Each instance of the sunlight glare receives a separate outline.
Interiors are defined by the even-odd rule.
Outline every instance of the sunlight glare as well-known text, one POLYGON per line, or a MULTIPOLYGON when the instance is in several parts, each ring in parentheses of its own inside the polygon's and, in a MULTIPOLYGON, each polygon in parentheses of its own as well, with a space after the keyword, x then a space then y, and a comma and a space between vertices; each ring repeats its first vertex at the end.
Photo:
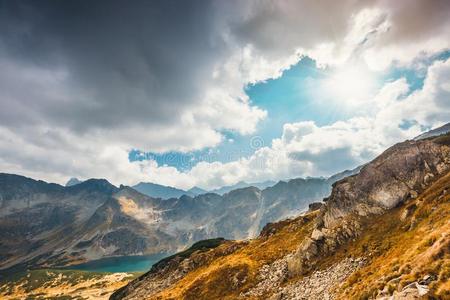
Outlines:
POLYGON ((351 67, 343 67, 335 71, 328 77, 324 80, 323 84, 324 92, 328 94, 328 95, 341 103, 354 106, 362 103, 368 101, 374 90, 376 81, 371 72, 364 68, 355 66, 351 67))

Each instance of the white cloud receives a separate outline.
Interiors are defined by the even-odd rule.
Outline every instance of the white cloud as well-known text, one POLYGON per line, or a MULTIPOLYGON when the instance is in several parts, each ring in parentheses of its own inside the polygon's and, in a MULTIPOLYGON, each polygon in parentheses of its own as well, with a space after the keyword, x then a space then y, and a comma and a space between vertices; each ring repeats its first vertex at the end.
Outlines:
POLYGON ((225 17, 229 22, 228 40, 240 45, 245 45, 254 59, 252 64, 247 57, 247 70, 251 64, 255 70, 268 65, 272 67, 272 76, 288 64, 288 57, 295 55, 308 55, 323 65, 339 65, 360 60, 364 61, 372 70, 384 70, 392 64, 405 66, 411 64, 419 56, 429 56, 450 47, 450 3, 445 0, 432 1, 410 0, 388 1, 383 0, 365 1, 312 1, 262 1, 246 2, 245 5, 235 6, 235 2, 227 1, 223 5, 227 7, 232 6, 230 15, 225 17), (277 67, 273 68, 277 62, 277 67))
POLYGON ((201 162, 187 172, 179 172, 172 168, 153 166, 151 174, 163 183, 186 187, 197 185, 208 188, 236 183, 241 180, 256 181, 304 176, 330 175, 348 168, 352 168, 371 160, 387 148, 397 142, 412 138, 423 132, 423 128, 429 128, 439 126, 450 120, 450 90, 447 84, 450 80, 450 60, 435 62, 429 69, 423 88, 407 95, 409 88, 405 80, 401 79, 387 84, 366 104, 373 108, 372 114, 368 116, 350 118, 349 120, 336 122, 326 126, 318 126, 312 121, 285 124, 282 136, 278 139, 273 140, 271 146, 259 149, 250 157, 227 163, 213 162, 214 163, 201 162), (408 128, 401 127, 406 120, 413 124, 408 128))
POLYGON ((14 172, 58 182, 62 182, 74 174, 83 178, 96 177, 104 177, 116 184, 133 184, 139 181, 151 181, 186 188, 196 185, 206 188, 212 188, 235 183, 241 180, 256 181, 304 176, 330 175, 346 168, 351 168, 368 161, 396 142, 414 137, 422 132, 424 127, 436 127, 450 120, 450 92, 448 85, 450 78, 450 60, 435 62, 429 69, 423 88, 405 96, 409 89, 406 81, 402 79, 386 84, 368 104, 374 108, 372 116, 356 117, 324 126, 318 126, 312 121, 285 124, 282 136, 272 141, 270 146, 262 147, 249 157, 226 163, 216 162, 199 162, 190 171, 182 172, 173 167, 159 166, 153 160, 128 162, 128 152, 113 141, 94 136, 77 137, 57 129, 53 130, 34 128, 32 132, 28 132, 34 139, 23 140, 20 133, 12 132, 4 128, 0 128, 0 163, 3 171, 14 172), (413 126, 403 129, 399 126, 407 119, 413 126), (35 164, 35 169, 31 171, 26 167, 35 164))
POLYGON ((141 180, 152 181, 183 187, 194 185, 214 187, 242 180, 252 181, 310 175, 324 175, 366 161, 393 143, 420 133, 422 126, 435 126, 449 120, 449 61, 430 66, 424 88, 404 98, 409 87, 403 79, 387 85, 373 98, 365 99, 361 106, 368 113, 326 126, 318 126, 313 122, 286 124, 282 136, 250 157, 227 163, 200 163, 184 173, 170 167, 159 167, 152 161, 129 163, 128 150, 133 149, 162 152, 170 150, 187 151, 215 146, 225 140, 220 131, 226 129, 245 135, 253 134, 268 113, 252 104, 244 90, 245 85, 278 77, 303 55, 308 55, 324 65, 342 66, 363 64, 378 72, 392 65, 412 65, 450 47, 450 10, 448 1, 317 1, 306 1, 221 1, 207 7, 188 7, 184 10, 169 10, 169 16, 182 22, 166 27, 168 16, 159 15, 148 19, 149 4, 114 11, 118 15, 84 19, 95 20, 96 24, 72 23, 73 17, 66 20, 70 26, 53 26, 68 11, 58 5, 38 5, 34 14, 32 5, 9 16, 5 13, 0 21, 0 169, 5 172, 19 173, 60 183, 72 176, 87 177, 105 177, 113 182, 130 184, 141 180), (144 26, 134 18, 129 18, 125 31, 113 30, 122 14, 144 16, 148 26, 144 26), (398 127, 404 120, 417 122, 407 130, 398 127), (115 31, 118 37, 103 33, 115 31), (168 29, 162 34, 154 29, 168 29), (326 161, 338 157, 338 161, 326 161))

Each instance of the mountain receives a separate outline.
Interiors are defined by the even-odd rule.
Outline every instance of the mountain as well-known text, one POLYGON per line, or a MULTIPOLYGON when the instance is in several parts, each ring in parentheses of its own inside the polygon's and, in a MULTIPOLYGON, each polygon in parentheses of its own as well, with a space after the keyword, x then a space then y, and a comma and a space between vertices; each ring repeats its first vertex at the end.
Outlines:
POLYGON ((261 190, 255 187, 247 187, 231 191, 222 196, 214 193, 209 193, 193 196, 184 195, 178 198, 163 199, 150 197, 130 187, 122 186, 118 188, 103 179, 90 179, 75 185, 66 187, 11 174, 0 174, 0 269, 3 274, 28 268, 37 268, 63 266, 111 256, 138 255, 148 255, 162 253, 173 253, 186 246, 200 240, 219 236, 230 239, 244 239, 254 237, 266 223, 275 221, 295 215, 307 209, 309 204, 329 195, 331 189, 330 184, 324 179, 296 179, 279 183, 271 187, 261 190))
POLYGON ((212 193, 218 194, 219 195, 223 195, 233 190, 238 189, 245 188, 250 186, 248 183, 241 181, 233 185, 228 186, 224 186, 210 191, 212 193))
POLYGON ((178 198, 184 195, 194 196, 197 194, 187 191, 168 186, 161 185, 153 183, 148 183, 142 182, 132 187, 141 193, 154 198, 168 199, 173 198, 178 198))
POLYGON ((210 193, 214 193, 219 195, 223 195, 233 190, 253 186, 258 188, 262 190, 270 186, 272 186, 277 183, 274 181, 269 181, 252 183, 250 184, 242 181, 232 185, 223 187, 209 191, 200 188, 195 186, 187 191, 168 186, 161 185, 153 183, 146 183, 142 182, 138 184, 133 186, 133 188, 142 193, 148 196, 155 198, 167 199, 174 198, 179 198, 184 195, 188 196, 193 197, 203 194, 210 193))
MULTIPOLYGON (((239 241, 223 240, 214 242, 204 241, 207 246, 189 250, 170 257, 154 265, 150 271, 116 291, 109 299, 334 299, 450 299, 449 274, 450 244, 450 133, 437 137, 403 142, 393 146, 369 163, 363 166, 357 174, 341 179, 334 183, 331 194, 324 204, 294 218, 267 224, 256 239, 239 241)), ((298 181, 294 186, 303 186, 304 182, 298 181)), ((278 188, 282 190, 283 183, 278 188)))
POLYGON ((364 164, 365 165, 361 165, 355 168, 350 170, 346 170, 333 175, 328 178, 327 181, 331 184, 340 180, 346 177, 355 175, 359 173, 361 169, 366 165, 364 164))
MULTIPOLYGON (((207 193, 207 191, 196 186, 186 191, 181 189, 173 188, 175 187, 166 186, 148 182, 149 183, 141 182, 133 186, 133 188, 142 193, 148 196, 155 198, 167 199, 174 198, 178 198, 184 195, 194 196, 207 193)), ((69 179, 65 186, 72 186, 83 182, 74 177, 69 179)))
POLYGON ((32 267, 64 266, 112 256, 137 255, 149 255, 161 253, 173 253, 187 245, 203 239, 218 237, 233 239, 243 239, 255 237, 265 224, 294 216, 308 209, 310 203, 320 201, 330 193, 333 180, 320 178, 295 179, 274 184, 270 181, 255 185, 262 187, 274 185, 263 189, 243 183, 236 185, 245 187, 229 191, 223 195, 205 192, 197 187, 188 193, 169 187, 146 183, 139 184, 133 188, 124 186, 116 187, 103 179, 90 179, 74 185, 64 186, 38 181, 14 174, 0 174, 0 274, 32 267), (140 192, 150 190, 160 196, 165 192, 165 197, 152 197, 140 192), (175 198, 168 191, 182 196, 175 198), (194 192, 202 193, 194 196, 194 192))
POLYGON ((195 186, 193 187, 187 191, 190 194, 195 195, 199 195, 204 194, 209 192, 196 186, 195 186))
POLYGON ((261 182, 249 183, 242 181, 239 182, 233 185, 228 186, 224 186, 220 188, 209 191, 212 193, 215 193, 221 195, 223 195, 233 190, 249 187, 254 186, 252 187, 256 187, 261 190, 274 185, 277 183, 274 181, 269 181, 261 182))
POLYGON ((219 195, 223 195, 233 190, 244 188, 252 186, 262 190, 268 187, 275 185, 277 183, 274 181, 270 181, 251 183, 247 183, 242 181, 233 185, 227 186, 212 190, 208 191, 195 186, 187 191, 168 186, 161 185, 153 183, 146 183, 142 182, 138 184, 133 186, 133 188, 142 193, 148 196, 155 198, 167 199, 174 198, 179 198, 184 195, 188 196, 193 197, 203 194, 210 193, 214 193, 219 195))
MULTIPOLYGON (((71 248, 84 234, 82 228, 96 210, 118 189, 104 180, 91 179, 71 187, 64 187, 59 185, 47 183, 16 175, 6 174, 0 174, 0 197, 1 201, 0 222, 0 253, 1 268, 5 269, 15 266, 24 267, 29 264, 34 265, 46 264, 47 261, 58 262, 58 257, 66 251, 62 249, 71 248)), ((67 257, 66 261, 76 259, 76 252, 73 259, 67 257)))
POLYGON ((419 140, 434 137, 446 134, 450 132, 450 123, 448 123, 440 127, 433 129, 414 138, 414 140, 419 140))
POLYGON ((72 177, 72 179, 71 177, 65 185, 67 187, 75 185, 80 183, 83 182, 78 179, 74 177, 72 177))
POLYGON ((258 182, 250 183, 249 186, 253 186, 258 188, 262 190, 269 187, 273 186, 277 183, 276 181, 268 180, 263 182, 258 182))

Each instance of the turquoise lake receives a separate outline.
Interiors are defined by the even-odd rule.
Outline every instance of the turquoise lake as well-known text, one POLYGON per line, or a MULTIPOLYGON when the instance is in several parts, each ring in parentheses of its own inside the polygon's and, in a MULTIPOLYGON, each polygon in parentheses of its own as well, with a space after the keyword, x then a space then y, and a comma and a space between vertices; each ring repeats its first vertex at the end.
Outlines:
POLYGON ((88 271, 95 272, 144 272, 149 271, 152 265, 156 263, 163 258, 169 256, 169 254, 154 254, 156 255, 140 256, 132 256, 112 257, 96 260, 81 264, 68 267, 65 269, 78 270, 88 271))

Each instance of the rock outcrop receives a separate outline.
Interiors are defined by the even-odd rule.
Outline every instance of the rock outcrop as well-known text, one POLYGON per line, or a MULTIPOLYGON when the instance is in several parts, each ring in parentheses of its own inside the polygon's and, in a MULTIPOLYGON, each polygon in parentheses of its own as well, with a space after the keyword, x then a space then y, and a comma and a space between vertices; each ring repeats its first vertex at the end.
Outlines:
POLYGON ((316 259, 322 258, 332 252, 341 245, 358 236, 361 228, 361 218, 380 214, 399 205, 409 199, 414 198, 435 180, 450 170, 450 147, 431 139, 426 140, 408 141, 393 146, 371 162, 364 166, 357 175, 347 177, 335 183, 330 197, 325 199, 326 204, 322 207, 315 228, 310 237, 303 242, 297 253, 291 260, 289 264, 291 273, 295 274, 308 272, 316 259))

